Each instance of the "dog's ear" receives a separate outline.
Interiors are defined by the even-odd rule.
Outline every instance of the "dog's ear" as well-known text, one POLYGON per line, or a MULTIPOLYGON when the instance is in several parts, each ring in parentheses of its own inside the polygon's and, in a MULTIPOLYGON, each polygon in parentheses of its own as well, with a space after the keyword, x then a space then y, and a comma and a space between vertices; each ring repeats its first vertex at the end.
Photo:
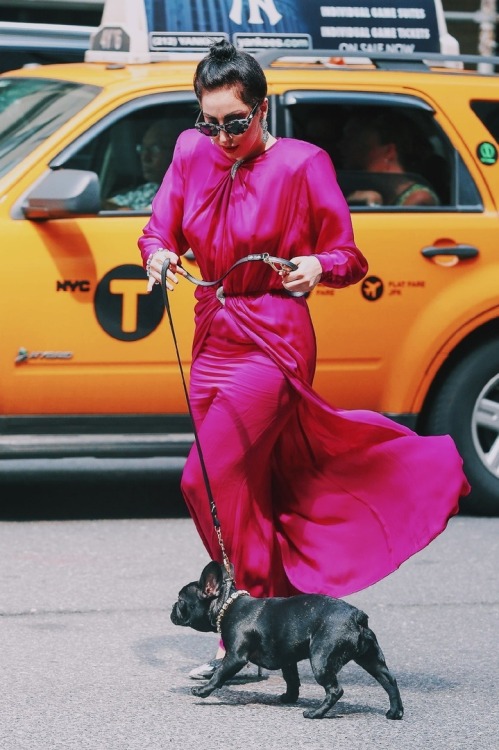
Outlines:
POLYGON ((208 598, 215 598, 219 596, 223 580, 223 570, 221 565, 217 561, 212 561, 206 565, 202 572, 199 582, 199 586, 204 596, 208 598))

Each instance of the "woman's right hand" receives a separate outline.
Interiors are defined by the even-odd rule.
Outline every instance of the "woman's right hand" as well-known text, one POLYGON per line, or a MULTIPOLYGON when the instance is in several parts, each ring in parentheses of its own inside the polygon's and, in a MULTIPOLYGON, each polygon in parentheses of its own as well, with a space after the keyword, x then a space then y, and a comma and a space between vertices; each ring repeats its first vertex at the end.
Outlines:
POLYGON ((147 292, 151 292, 155 284, 161 282, 161 271, 165 260, 169 258, 170 265, 167 271, 167 277, 166 286, 169 291, 174 291, 174 285, 178 283, 177 273, 185 275, 184 271, 178 263, 179 257, 173 252, 163 248, 159 248, 149 258, 147 263, 148 281, 147 292))

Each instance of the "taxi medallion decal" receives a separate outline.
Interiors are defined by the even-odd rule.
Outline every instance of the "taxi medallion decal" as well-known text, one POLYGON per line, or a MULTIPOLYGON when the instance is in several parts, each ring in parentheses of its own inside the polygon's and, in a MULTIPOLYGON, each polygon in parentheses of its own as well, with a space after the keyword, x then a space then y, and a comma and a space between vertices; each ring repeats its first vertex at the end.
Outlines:
POLYGON ((496 147, 493 143, 489 142, 481 142, 477 148, 477 154, 479 159, 482 164, 487 165, 494 165, 497 161, 498 156, 498 152, 496 147))

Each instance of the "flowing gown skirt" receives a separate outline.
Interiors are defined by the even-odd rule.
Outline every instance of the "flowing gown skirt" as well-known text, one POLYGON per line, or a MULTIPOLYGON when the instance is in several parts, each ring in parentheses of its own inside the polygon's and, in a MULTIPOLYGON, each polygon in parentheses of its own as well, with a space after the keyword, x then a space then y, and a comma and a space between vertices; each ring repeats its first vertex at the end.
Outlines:
MULTIPOLYGON (((197 307, 197 326, 190 386, 192 408, 229 558, 234 565, 237 585, 256 596, 285 596, 305 592, 344 596, 369 586, 390 573, 439 534, 459 508, 459 497, 469 492, 460 457, 450 436, 422 437, 373 411, 340 411, 327 404, 311 387, 315 360, 315 341, 305 300, 276 295, 228 298, 223 308, 213 294, 203 293, 197 307)), ((214 528, 196 448, 192 449, 183 472, 182 488, 187 504, 210 558, 221 560, 221 553, 214 528)))

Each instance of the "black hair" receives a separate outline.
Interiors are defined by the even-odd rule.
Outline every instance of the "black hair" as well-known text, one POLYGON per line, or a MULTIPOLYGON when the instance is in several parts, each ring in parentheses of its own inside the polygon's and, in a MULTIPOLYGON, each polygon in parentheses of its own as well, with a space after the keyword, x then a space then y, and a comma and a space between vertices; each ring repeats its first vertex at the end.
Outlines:
POLYGON ((238 88, 241 100, 249 106, 253 106, 258 102, 262 103, 267 94, 267 82, 263 70, 257 61, 249 54, 238 49, 225 39, 210 46, 208 54, 201 60, 197 66, 194 78, 194 89, 199 102, 204 91, 213 91, 221 88, 234 87, 238 88))

